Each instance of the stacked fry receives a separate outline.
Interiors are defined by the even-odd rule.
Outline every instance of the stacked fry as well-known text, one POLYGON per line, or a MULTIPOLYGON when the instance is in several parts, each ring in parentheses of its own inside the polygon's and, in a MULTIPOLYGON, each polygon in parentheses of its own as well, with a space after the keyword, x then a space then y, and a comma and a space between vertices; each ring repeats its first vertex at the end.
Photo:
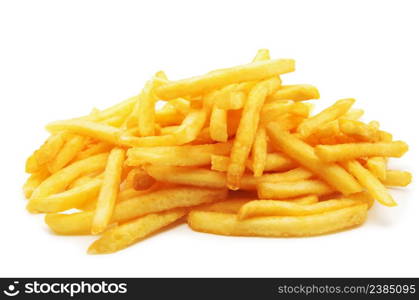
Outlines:
POLYGON ((381 129, 377 120, 366 123, 359 120, 363 114, 362 110, 352 108, 355 99, 342 99, 317 114, 311 114, 313 105, 306 100, 319 99, 319 91, 312 85, 283 85, 280 75, 294 71, 294 61, 290 59, 271 60, 268 49, 260 49, 252 63, 231 68, 215 70, 204 75, 177 81, 169 81, 164 72, 157 72, 145 85, 140 94, 104 110, 95 109, 88 115, 78 118, 50 123, 46 128, 51 134, 44 144, 29 157, 26 163, 26 170, 30 175, 24 186, 25 197, 29 199, 27 209, 33 213, 46 213, 45 222, 55 233, 65 235, 102 234, 89 248, 88 253, 108 253, 115 252, 147 237, 171 224, 179 224, 186 220, 193 230, 215 234, 245 236, 312 236, 338 231, 362 224, 375 200, 386 206, 397 205, 388 191, 387 186, 407 186, 411 180, 411 174, 405 171, 389 170, 386 163, 390 157, 401 157, 409 148, 403 141, 394 141, 391 134, 381 129))

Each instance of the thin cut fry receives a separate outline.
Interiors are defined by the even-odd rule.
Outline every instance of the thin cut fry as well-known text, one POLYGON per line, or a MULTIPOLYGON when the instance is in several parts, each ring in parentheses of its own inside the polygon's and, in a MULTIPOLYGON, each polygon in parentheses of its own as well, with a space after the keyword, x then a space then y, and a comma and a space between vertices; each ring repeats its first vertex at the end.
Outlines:
POLYGON ((396 206, 397 204, 392 197, 388 192, 383 184, 357 161, 353 160, 354 161, 350 161, 344 162, 345 167, 347 168, 349 172, 357 178, 361 185, 363 185, 374 198, 382 204, 388 206, 396 206))
POLYGON ((182 80, 170 82, 159 87, 156 90, 157 95, 163 99, 171 99, 187 95, 193 96, 200 94, 204 94, 213 89, 216 89, 226 85, 248 81, 259 80, 269 78, 273 76, 294 71, 294 61, 290 59, 280 59, 278 60, 271 60, 255 62, 245 65, 239 66, 210 73, 204 75, 182 80))
POLYGON ((83 160, 78 161, 68 166, 54 174, 49 177, 40 184, 34 191, 32 195, 30 200, 40 198, 47 197, 53 194, 58 193, 64 191, 66 187, 74 181, 74 180, 82 175, 87 174, 101 170, 105 167, 108 155, 107 153, 96 155, 83 160))
POLYGON ((260 199, 283 199, 313 194, 318 195, 325 195, 333 193, 335 190, 323 182, 319 180, 304 180, 302 181, 280 182, 275 183, 269 182, 263 182, 258 185, 258 195, 260 199))
POLYGON ((132 148, 127 151, 127 164, 131 166, 139 166, 147 164, 172 165, 173 166, 203 166, 211 164, 211 155, 215 154, 220 155, 227 155, 231 149, 231 143, 216 143, 218 144, 194 145, 173 146, 165 147, 154 147, 132 148))
POLYGON ((67 130, 76 134, 87 136, 101 140, 116 145, 120 144, 119 137, 123 132, 118 128, 107 125, 86 120, 81 120, 73 119, 75 120, 58 121, 51 123, 46 126, 47 130, 54 132, 62 130, 67 130))
POLYGON ((212 139, 212 140, 220 142, 226 142, 228 139, 227 122, 227 112, 225 109, 221 109, 216 107, 212 110, 210 121, 210 135, 212 139))
POLYGON ((238 219, 241 220, 254 217, 269 216, 301 216, 319 214, 363 203, 352 199, 331 199, 333 200, 328 200, 309 205, 301 204, 289 201, 267 200, 255 200, 247 203, 241 207, 238 213, 238 219))
POLYGON ((102 184, 102 180, 98 179, 92 179, 92 180, 83 185, 72 188, 72 189, 43 198, 37 198, 29 202, 27 209, 32 212, 44 213, 48 213, 59 212, 74 208, 79 207, 86 203, 88 201, 95 198, 99 193, 102 184))
POLYGON ((233 190, 236 190, 240 188, 240 181, 245 169, 245 164, 251 149, 257 129, 259 121, 259 114, 266 97, 274 91, 280 84, 279 80, 276 78, 272 78, 257 84, 250 92, 244 108, 231 153, 227 174, 228 187, 233 190))
POLYGON ((263 236, 282 237, 313 236, 338 231, 360 225, 366 220, 367 214, 367 204, 361 204, 321 214, 306 216, 280 217, 264 217, 256 218, 240 221, 235 214, 229 214, 213 212, 197 211, 190 212, 188 216, 188 224, 194 230, 202 232, 224 235, 241 236, 263 236))
POLYGON ((112 216, 120 185, 121 180, 122 166, 125 156, 125 151, 116 147, 110 152, 104 174, 104 177, 97 202, 94 218, 92 224, 92 234, 100 233, 105 230, 112 216))
POLYGON ((406 186, 410 184, 412 179, 412 176, 410 172, 405 171, 391 170, 387 170, 386 173, 386 177, 383 181, 383 184, 387 186, 406 186))
POLYGON ((48 169, 51 173, 55 173, 60 170, 71 162, 76 156, 85 146, 86 138, 82 136, 76 135, 69 138, 53 160, 48 163, 48 169))
POLYGON ((267 154, 267 150, 268 144, 267 140, 266 131, 264 127, 259 127, 256 133, 255 138, 253 145, 252 152, 253 168, 253 173, 255 177, 259 177, 263 174, 265 167, 266 160, 267 154))
POLYGON ((362 189, 358 182, 346 171, 343 168, 336 164, 326 163, 322 162, 316 155, 312 147, 282 129, 280 125, 271 122, 267 127, 267 132, 273 144, 278 150, 282 151, 305 167, 325 180, 328 184, 344 194, 345 195, 360 192, 362 189))
POLYGON ((372 157, 367 160, 366 166, 370 171, 370 172, 380 180, 383 181, 386 179, 387 167, 387 158, 383 157, 372 157))
POLYGON ((351 107, 355 101, 354 99, 343 99, 338 101, 334 104, 321 112, 303 121, 298 128, 298 132, 304 137, 308 137, 317 127, 326 123, 334 120, 345 114, 351 107))
POLYGON ((407 144, 401 141, 397 141, 393 142, 363 143, 353 143, 334 145, 319 145, 315 147, 315 152, 322 161, 329 162, 333 162, 340 161, 349 160, 361 157, 371 157, 375 156, 394 157, 401 157, 408 149, 407 144))
POLYGON ((267 99, 267 102, 278 100, 288 100, 301 101, 313 99, 320 99, 320 94, 316 87, 306 84, 302 84, 300 85, 284 85, 277 91, 267 99))
MULTIPOLYGON (((152 213, 156 213, 172 209, 183 207, 190 207, 223 200, 227 197, 227 189, 212 189, 192 187, 176 187, 157 190, 150 193, 146 193, 133 198, 118 202, 115 208, 114 214, 110 223, 120 223, 152 213)), ((47 214, 45 218, 45 222, 55 233, 63 235, 85 235, 91 233, 91 228, 94 212, 88 211, 70 214, 47 214)))
POLYGON ((89 247, 88 252, 90 254, 106 254, 115 252, 123 249, 147 237, 162 228, 163 228, 185 216, 187 211, 183 209, 174 210, 155 214, 151 214, 120 225, 107 231, 89 247))

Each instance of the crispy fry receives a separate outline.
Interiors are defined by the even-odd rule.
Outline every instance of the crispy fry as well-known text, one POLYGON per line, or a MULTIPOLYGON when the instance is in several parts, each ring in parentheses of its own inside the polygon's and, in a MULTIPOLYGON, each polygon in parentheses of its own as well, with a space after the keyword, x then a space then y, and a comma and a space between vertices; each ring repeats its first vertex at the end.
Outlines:
POLYGON ((252 155, 253 164, 252 167, 253 173, 255 177, 259 177, 262 176, 265 168, 267 153, 267 140, 266 131, 264 127, 259 126, 259 127, 256 133, 254 143, 253 142, 252 155))
POLYGON ((54 132, 62 130, 67 130, 76 134, 87 136, 116 145, 120 144, 119 137, 123 132, 118 128, 107 125, 86 120, 81 120, 73 119, 75 120, 58 121, 51 123, 46 126, 47 130, 54 132))
POLYGON ((141 240, 154 233, 160 229, 165 227, 183 217, 188 212, 184 209, 176 209, 178 210, 169 211, 155 214, 151 214, 120 225, 107 231, 89 247, 88 252, 90 254, 104 254, 116 252, 129 246, 141 240))
POLYGON ((379 135, 378 128, 371 126, 359 121, 353 120, 343 119, 339 119, 339 128, 341 132, 348 135, 357 137, 360 141, 376 142, 378 141, 380 137, 379 135))
POLYGON ((97 171, 101 170, 105 167, 108 155, 107 153, 96 155, 83 160, 78 161, 68 166, 54 174, 49 177, 40 184, 34 191, 31 197, 30 202, 33 199, 48 197, 49 196, 56 193, 62 192, 69 184, 82 175, 91 173, 97 171))
POLYGON ((31 199, 30 198, 34 190, 46 179, 50 176, 49 170, 45 169, 35 173, 31 174, 26 181, 23 187, 24 194, 27 199, 31 199))
MULTIPOLYGON (((218 188, 222 188, 226 187, 226 177, 225 173, 218 172, 200 168, 178 167, 160 166, 150 165, 145 167, 145 169, 149 175, 153 177, 158 181, 203 187, 218 188)), ((255 190, 258 183, 261 182, 270 182, 295 181, 310 178, 313 174, 306 170, 300 168, 283 173, 266 174, 260 177, 255 177, 245 174, 242 178, 242 184, 241 189, 246 190, 255 190)))
POLYGON ((302 180, 304 181, 281 182, 275 183, 269 182, 265 182, 259 183, 258 188, 258 195, 260 199, 283 199, 311 194, 320 195, 332 194, 335 190, 323 182, 319 180, 302 180))
POLYGON ((147 82, 139 97, 138 114, 137 116, 138 120, 138 125, 139 135, 143 137, 146 136, 151 136, 155 134, 155 104, 157 100, 154 94, 154 89, 163 83, 162 81, 156 79, 166 79, 164 73, 160 72, 155 75, 151 80, 147 82))
POLYGON ((347 161, 343 163, 348 171, 357 178, 361 185, 364 186, 373 197, 382 204, 388 206, 394 206, 398 204, 392 199, 392 197, 388 192, 383 184, 373 175, 358 162, 354 160, 350 161, 347 161))
POLYGON ((267 102, 278 100, 288 100, 301 101, 313 99, 320 99, 320 94, 316 87, 306 84, 302 84, 300 85, 284 85, 277 91, 267 99, 267 102))
POLYGON ((123 149, 115 148, 109 154, 103 181, 98 198, 95 212, 92 224, 92 234, 102 233, 105 230, 111 219, 119 190, 121 180, 122 168, 125 156, 125 152, 123 149))
MULTIPOLYGON (((223 200, 227 197, 227 189, 212 189, 192 187, 176 187, 172 188, 162 189, 143 194, 137 197, 118 202, 115 208, 114 214, 110 223, 120 223, 152 213, 156 213, 176 208, 185 207, 190 207, 223 200)), ((67 214, 47 214, 45 218, 46 223, 55 233, 63 235, 84 235, 90 233, 94 212, 86 211, 86 212, 67 214)))
POLYGON ((238 213, 238 219, 241 220, 249 218, 265 216, 301 216, 318 214, 348 207, 362 203, 362 202, 351 199, 334 199, 323 201, 313 204, 301 204, 290 201, 272 200, 255 200, 247 203, 241 207, 238 213))
POLYGON ((75 161, 84 159, 94 155, 106 152, 108 152, 112 149, 112 145, 109 144, 104 142, 100 142, 89 145, 86 149, 85 149, 77 154, 75 158, 74 159, 75 161))
POLYGON ((315 147, 315 152, 320 159, 325 162, 332 162, 348 160, 363 157, 383 156, 386 157, 401 157, 408 149, 407 144, 401 141, 395 141, 395 142, 363 143, 353 143, 334 145, 319 145, 315 147))
POLYGON ((367 204, 358 205, 314 215, 306 216, 280 217, 262 217, 239 221, 235 214, 228 214, 215 212, 195 211, 190 212, 188 216, 188 224, 194 230, 202 232, 224 235, 243 236, 270 236, 274 237, 311 236, 333 232, 349 228, 360 225, 366 220, 367 214, 367 204))
POLYGON ((386 179, 387 165, 387 158, 383 157, 372 157, 367 160, 367 161, 366 165, 370 172, 375 176, 381 181, 383 181, 386 179))
POLYGON ((216 89, 226 85, 248 81, 259 80, 269 78, 273 76, 294 71, 294 61, 290 59, 280 59, 278 60, 271 60, 255 62, 249 64, 221 70, 192 78, 182 80, 169 82, 157 88, 156 91, 157 95, 163 99, 171 99, 185 95, 192 95, 204 94, 213 89, 216 89))
POLYGON ((216 143, 218 144, 194 145, 173 146, 165 147, 156 147, 132 148, 127 151, 127 164, 131 166, 139 166, 147 164, 151 164, 179 166, 203 166, 211 164, 211 155, 215 154, 220 155, 226 155, 230 152, 232 144, 230 143, 216 143))
POLYGON ((350 174, 337 164, 325 163, 320 160, 316 155, 312 147, 287 132, 282 130, 280 125, 271 122, 267 127, 267 132, 274 146, 279 150, 283 152, 306 168, 325 180, 332 187, 346 195, 359 192, 363 189, 359 184, 350 174))
POLYGON ((57 154, 53 160, 48 163, 48 169, 51 173, 55 173, 60 170, 71 162, 84 147, 85 146, 86 138, 82 136, 76 135, 69 138, 61 149, 57 154))
POLYGON ((212 139, 212 140, 220 142, 226 142, 228 139, 227 122, 227 112, 225 109, 221 109, 216 107, 212 110, 210 121, 210 127, 209 125, 210 135, 212 139))
POLYGON ((32 212, 44 213, 48 213, 59 212, 74 208, 81 206, 91 199, 96 198, 99 193, 102 184, 102 180, 98 179, 92 179, 92 180, 83 185, 75 187, 69 190, 60 193, 54 194, 44 198, 37 198, 29 202, 27 209, 32 212))
POLYGON ((308 137, 315 129, 322 125, 326 123, 334 120, 345 114, 351 107, 355 101, 354 99, 343 99, 336 102, 336 103, 317 114, 303 121, 298 128, 298 132, 304 137, 308 137))
POLYGON ((277 78, 272 78, 257 84, 250 92, 244 108, 231 153, 227 174, 227 179, 228 187, 233 190, 236 190, 240 188, 240 181, 245 169, 245 163, 247 159, 253 143, 259 121, 259 114, 266 97, 274 91, 280 84, 277 78))
POLYGON ((410 184, 412 179, 412 176, 410 172, 405 171, 391 170, 387 170, 386 173, 386 177, 383 181, 383 184, 387 186, 406 186, 410 184))

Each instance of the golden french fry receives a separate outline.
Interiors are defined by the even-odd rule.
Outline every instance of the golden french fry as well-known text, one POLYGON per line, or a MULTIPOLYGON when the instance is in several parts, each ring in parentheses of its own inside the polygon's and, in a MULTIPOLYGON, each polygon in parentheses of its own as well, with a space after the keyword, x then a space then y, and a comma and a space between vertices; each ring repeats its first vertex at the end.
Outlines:
POLYGON ((122 167, 125 157, 125 151, 122 149, 114 148, 109 155, 104 174, 103 182, 101 186, 93 219, 91 233, 95 234, 103 232, 107 227, 112 216, 121 181, 122 167))
POLYGON ((131 97, 115 105, 104 110, 98 112, 98 114, 94 117, 86 117, 85 119, 91 120, 99 122, 113 117, 118 115, 127 116, 131 113, 134 108, 135 105, 138 101, 139 96, 137 95, 132 97, 131 97))
POLYGON ((241 236, 261 236, 284 237, 311 236, 334 232, 360 225, 366 220, 367 214, 367 204, 361 204, 320 214, 305 216, 279 217, 278 216, 270 217, 261 217, 240 221, 235 214, 230 214, 214 212, 198 211, 193 211, 188 214, 188 224, 194 230, 208 233, 224 235, 241 236))
POLYGON ((173 146, 165 147, 154 147, 132 148, 127 151, 127 164, 131 166, 139 166, 149 164, 180 166, 203 166, 211 164, 211 155, 215 154, 220 155, 226 155, 230 152, 232 144, 230 143, 216 143, 218 144, 194 145, 173 146))
POLYGON ((296 203, 291 201, 269 200, 255 200, 247 203, 241 207, 238 213, 238 219, 241 220, 254 217, 269 216, 301 216, 318 214, 339 209, 344 208, 362 203, 362 202, 351 199, 331 199, 333 200, 328 200, 309 205, 296 203))
POLYGON ((163 107, 155 112, 155 122, 156 122, 162 126, 166 126, 175 125, 181 124, 186 114, 185 114, 178 110, 178 109, 173 103, 169 102, 167 102, 163 107))
POLYGON ((92 180, 83 185, 75 187, 66 191, 48 196, 43 198, 37 198, 29 202, 27 209, 32 212, 43 213, 48 213, 59 212, 74 208, 81 206, 98 195, 102 184, 102 180, 98 179, 92 179, 92 180))
MULTIPOLYGON (((156 213, 172 209, 183 207, 190 207, 223 200, 227 197, 227 189, 212 189, 193 187, 173 187, 161 189, 140 195, 134 198, 128 199, 117 203, 114 213, 112 217, 111 223, 122 223, 132 219, 152 213, 156 213)), ((90 211, 70 214, 47 214, 45 218, 46 223, 55 233, 63 235, 81 235, 90 234, 94 212, 90 211)))
POLYGON ((233 198, 235 199, 230 199, 223 201, 212 203, 194 208, 191 210, 199 210, 217 212, 229 213, 233 213, 236 214, 239 210, 241 206, 250 201, 251 201, 251 199, 245 198, 233 198))
POLYGON ((252 149, 252 160, 253 164, 252 167, 253 173, 255 177, 259 177, 262 176, 265 168, 267 153, 268 142, 267 141, 266 131, 264 127, 259 127, 256 133, 255 138, 252 149))
POLYGON ((266 97, 267 96, 280 86, 280 82, 278 78, 272 78, 258 83, 250 92, 243 110, 242 116, 237 131, 230 157, 230 160, 227 172, 227 179, 228 187, 233 190, 236 190, 240 188, 240 181, 245 169, 245 164, 252 146, 259 122, 259 114, 266 97))
POLYGON ((169 82, 157 88, 155 93, 162 99, 171 99, 185 95, 189 95, 192 96, 200 94, 204 94, 211 90, 219 88, 226 85, 248 81, 260 80, 272 77, 272 76, 286 73, 294 71, 294 61, 290 59, 280 59, 276 60, 271 60, 255 62, 249 64, 221 70, 203 75, 182 80, 169 82))
POLYGON ((397 204, 392 197, 388 192, 383 184, 357 161, 353 160, 351 161, 347 161, 343 163, 346 168, 351 174, 357 178, 361 185, 365 187, 368 191, 377 201, 386 206, 396 206, 397 204))
POLYGON ((31 199, 30 198, 34 190, 46 179, 51 175, 47 169, 44 169, 36 173, 31 174, 26 181, 23 187, 24 194, 27 199, 31 199))
POLYGON ((168 81, 160 81, 166 79, 165 73, 159 72, 149 81, 146 84, 139 97, 138 114, 137 116, 138 120, 138 127, 139 135, 143 137, 146 136, 151 136, 155 134, 155 104, 157 99, 154 93, 155 88, 164 83, 168 81))
POLYGON ((319 180, 303 180, 301 181, 279 182, 275 183, 269 182, 263 182, 258 184, 258 195, 260 199, 283 199, 300 196, 312 194, 319 195, 325 195, 333 193, 335 190, 323 182, 319 180))
POLYGON ((366 167, 367 165, 367 167, 373 175, 377 177, 380 181, 384 181, 386 179, 387 165, 387 158, 383 157, 372 157, 367 160, 366 167))
POLYGON ((125 248, 145 238, 159 230, 171 224, 186 215, 186 209, 178 209, 170 211, 155 214, 151 214, 120 225, 105 232, 100 238, 90 245, 88 252, 90 254, 106 254, 115 252, 125 248))
POLYGON ((332 162, 349 160, 361 157, 371 157, 375 156, 392 157, 401 157, 408 149, 408 145, 401 141, 396 141, 394 142, 363 143, 353 143, 334 145, 319 145, 315 147, 315 152, 320 159, 325 162, 332 162))
POLYGON ((36 158, 39 164, 42 165, 48 163, 54 159, 59 152, 63 146, 66 140, 67 134, 64 132, 57 132, 56 134, 52 134, 47 140, 39 149, 39 150, 36 155, 36 158))
POLYGON ((307 137, 317 128, 322 125, 326 123, 334 120, 345 114, 351 107, 355 101, 354 99, 343 99, 339 100, 332 105, 319 113, 311 117, 306 119, 302 122, 298 128, 298 133, 303 137, 307 137))
POLYGON ((313 99, 320 99, 320 94, 316 87, 306 84, 301 84, 299 85, 284 85, 277 91, 267 99, 267 102, 278 100, 288 100, 301 101, 313 99))
POLYGON ((53 160, 48 163, 48 169, 51 173, 55 173, 60 170, 71 162, 84 147, 85 146, 86 138, 82 136, 76 135, 69 138, 61 149, 57 154, 53 160))
POLYGON ((112 145, 109 144, 104 142, 100 142, 89 145, 86 149, 85 149, 77 154, 75 158, 74 159, 75 161, 84 159, 94 155, 106 152, 108 152, 112 149, 112 145))
POLYGON ((406 186, 410 184, 412 179, 412 176, 410 172, 405 171, 391 170, 387 170, 386 173, 386 178, 382 181, 384 185, 389 186, 406 186))
POLYGON ((378 128, 371 126, 359 121, 354 120, 350 120, 341 118, 338 122, 339 122, 339 128, 342 133, 356 137, 362 141, 375 142, 379 141, 379 137, 380 139, 378 128))
POLYGON ((221 142, 225 142, 228 140, 227 121, 227 112, 225 109, 221 109, 216 107, 214 107, 211 114, 210 123, 209 127, 211 139, 215 141, 221 142))
POLYGON ((281 126, 275 123, 271 123, 267 125, 267 132, 274 146, 279 150, 283 152, 306 168, 325 180, 332 187, 346 195, 359 192, 363 189, 359 184, 350 174, 337 164, 329 163, 325 163, 320 160, 315 153, 313 148, 286 131, 282 130, 281 126))
MULTIPOLYGON (((224 95, 218 94, 216 96, 214 101, 217 108, 221 109, 230 110, 235 110, 242 109, 246 101, 246 95, 243 91, 239 90, 233 90, 234 91, 225 92, 224 95)), ((241 88, 237 87, 237 89, 241 88)))
MULTIPOLYGON (((296 167, 296 163, 287 157, 280 153, 267 153, 265 165, 264 170, 267 171, 276 171, 280 172, 289 170, 296 167)), ((229 161, 230 157, 219 155, 211 155, 211 169, 222 172, 226 172, 228 168, 229 161)), ((253 171, 253 160, 246 160, 246 167, 252 171, 253 171)))
MULTIPOLYGON (((286 156, 281 153, 267 153, 265 165, 264 170, 268 172, 271 171, 275 171, 280 172, 287 171, 291 169, 296 167, 296 163, 292 160, 286 156)), ((249 160, 246 163, 246 167, 253 171, 253 162, 249 160)))
POLYGON ((144 167, 147 173, 158 181, 202 187, 215 188, 226 188, 226 178, 225 173, 222 173, 200 168, 181 167, 167 166, 149 165, 144 167))
POLYGON ((122 133, 120 129, 115 127, 87 120, 73 119, 74 120, 58 121, 51 123, 46 126, 47 130, 54 132, 62 130, 66 130, 80 135, 87 136, 116 145, 120 144, 119 138, 122 133))
POLYGON ((54 174, 50 176, 39 185, 34 191, 31 197, 30 201, 34 199, 47 197, 53 194, 58 193, 64 191, 66 187, 79 177, 83 175, 98 171, 104 169, 107 160, 108 154, 104 153, 105 154, 100 154, 75 162, 54 174))

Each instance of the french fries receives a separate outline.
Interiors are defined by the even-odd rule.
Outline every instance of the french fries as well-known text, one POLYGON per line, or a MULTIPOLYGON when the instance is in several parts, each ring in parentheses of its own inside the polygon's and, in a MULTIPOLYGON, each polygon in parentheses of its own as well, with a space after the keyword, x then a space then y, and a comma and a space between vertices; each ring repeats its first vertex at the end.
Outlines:
POLYGON ((244 107, 240 122, 233 145, 233 147, 231 151, 230 160, 227 172, 227 184, 230 189, 235 190, 240 189, 240 181, 245 169, 245 164, 251 149, 259 121, 259 114, 266 97, 279 87, 280 83, 277 78, 273 78, 261 82, 253 87, 249 94, 247 101, 244 107))
POLYGON ((184 216, 188 212, 184 209, 179 209, 177 210, 169 211, 156 214, 151 214, 126 223, 122 224, 115 228, 110 229, 104 233, 102 237, 95 241, 88 249, 88 253, 93 254, 103 254, 116 252, 146 237, 160 229, 176 221, 184 216))
POLYGON ((178 81, 169 82, 157 88, 156 91, 157 95, 163 99, 170 99, 187 95, 193 96, 207 93, 207 92, 229 84, 258 80, 262 80, 273 76, 294 71, 294 61, 289 59, 281 59, 279 60, 270 60, 254 62, 249 64, 235 67, 228 69, 219 70, 208 74, 178 81))
POLYGON ((319 145, 315 147, 315 151, 318 157, 323 161, 328 162, 332 162, 349 160, 361 157, 372 157, 376 156, 393 157, 401 157, 408 149, 407 144, 401 141, 396 141, 392 142, 364 143, 354 143, 334 145, 319 145))
POLYGON ((324 234, 346 229, 360 225, 366 220, 368 204, 362 204, 318 214, 305 216, 274 216, 253 218, 240 221, 235 214, 201 211, 193 211, 188 214, 188 224, 194 230, 202 232, 222 235, 237 236, 260 236, 283 237, 293 237, 310 236, 324 234))
POLYGON ((394 141, 392 134, 381 129, 378 121, 364 122, 361 118, 365 111, 353 107, 355 99, 343 99, 313 115, 313 104, 307 101, 321 98, 317 88, 308 84, 282 85, 282 74, 294 71, 294 61, 290 59, 271 59, 269 49, 260 49, 251 63, 230 68, 218 69, 200 76, 179 80, 168 80, 163 71, 157 72, 138 94, 104 110, 94 109, 82 117, 49 123, 46 127, 50 134, 46 141, 30 155, 24 167, 29 176, 23 187, 29 213, 46 213, 45 222, 54 233, 62 235, 101 235, 88 248, 89 254, 103 254, 116 252, 142 240, 168 226, 186 221, 193 230, 215 234, 241 236, 296 237, 326 234, 361 225, 376 200, 387 207, 397 205, 387 187, 404 187, 411 183, 412 175, 406 171, 388 169, 388 160, 393 157, 401 157, 409 148, 403 141, 394 141))
POLYGON ((270 123, 267 128, 268 133, 274 146, 283 151, 289 156, 314 173, 323 178, 326 182, 339 191, 346 195, 354 193, 360 192, 362 188, 356 180, 347 172, 343 168, 336 164, 324 163, 319 159, 315 153, 313 148, 286 131, 282 130, 281 126, 274 123, 270 123))
POLYGON ((323 182, 319 180, 301 180, 303 181, 281 182, 276 183, 268 182, 263 182, 258 185, 258 195, 260 199, 283 199, 300 196, 313 194, 316 195, 324 195, 333 193, 335 190, 323 182))
POLYGON ((114 148, 109 155, 104 175, 103 181, 98 198, 92 225, 92 234, 97 234, 102 232, 107 226, 112 216, 121 181, 122 167, 125 156, 125 151, 118 148, 114 148))

